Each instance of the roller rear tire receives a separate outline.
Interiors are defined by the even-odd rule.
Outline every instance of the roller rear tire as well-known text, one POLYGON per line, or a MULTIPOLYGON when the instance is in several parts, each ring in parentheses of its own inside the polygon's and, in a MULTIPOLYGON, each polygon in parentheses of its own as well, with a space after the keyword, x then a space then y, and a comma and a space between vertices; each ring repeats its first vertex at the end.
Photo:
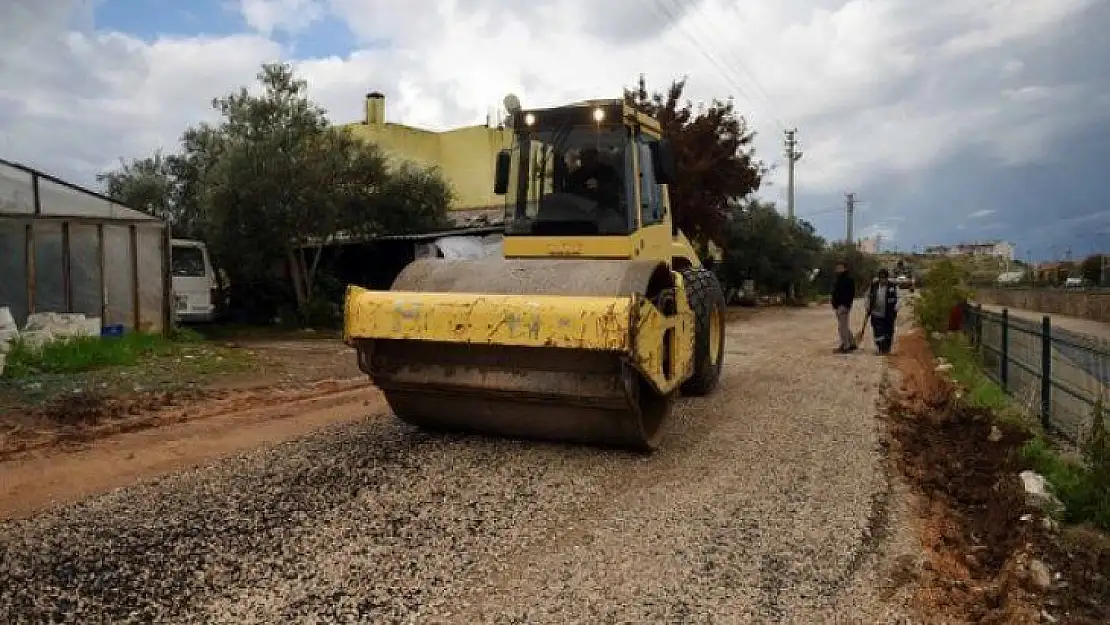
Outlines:
POLYGON ((725 299, 721 286, 714 273, 702 267, 691 267, 681 271, 685 283, 689 304, 694 314, 695 322, 695 336, 693 374, 681 387, 682 394, 689 396, 704 396, 713 391, 719 383, 723 363, 726 310, 725 299))

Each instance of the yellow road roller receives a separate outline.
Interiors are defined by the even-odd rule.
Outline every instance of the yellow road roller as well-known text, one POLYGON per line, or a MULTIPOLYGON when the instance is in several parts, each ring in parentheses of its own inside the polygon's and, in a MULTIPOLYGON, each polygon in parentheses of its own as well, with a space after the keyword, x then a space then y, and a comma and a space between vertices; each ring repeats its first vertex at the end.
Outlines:
POLYGON ((537 110, 511 109, 512 145, 495 156, 494 192, 507 198, 502 258, 471 260, 419 259, 405 267, 387 292, 348 286, 345 298, 344 340, 356 349, 359 366, 382 391, 394 414, 405 422, 427 429, 602 445, 651 451, 659 445, 661 427, 677 395, 706 395, 718 385, 724 352, 725 299, 714 273, 702 264, 689 240, 676 226, 667 188, 674 176, 674 157, 657 121, 618 100, 594 100, 537 110))

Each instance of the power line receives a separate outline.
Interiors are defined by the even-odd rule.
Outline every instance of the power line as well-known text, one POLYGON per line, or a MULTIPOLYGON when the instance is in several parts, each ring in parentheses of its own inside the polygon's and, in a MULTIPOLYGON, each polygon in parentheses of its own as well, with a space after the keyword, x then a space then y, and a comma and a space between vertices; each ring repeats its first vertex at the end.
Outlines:
MULTIPOLYGON (((738 82, 730 70, 715 56, 700 45, 696 38, 686 31, 678 17, 662 0, 653 0, 654 5, 673 25, 682 37, 699 53, 715 67, 728 84, 751 103, 755 105, 756 101, 738 82)), ((781 128, 785 128, 785 124, 781 123, 771 111, 770 116, 773 122, 781 128)))
POLYGON ((841 206, 839 207, 829 208, 825 208, 815 212, 803 215, 799 215, 798 218, 803 219, 812 219, 836 214, 838 215, 843 213, 845 207, 841 206))
MULTIPOLYGON (((784 131, 788 126, 775 112, 778 108, 768 93, 739 55, 734 52, 729 45, 721 45, 722 54, 737 73, 742 81, 753 89, 757 97, 762 99, 767 108, 768 117, 784 131)), ((715 30, 716 23, 706 14, 704 2, 700 2, 695 5, 695 10, 703 17, 709 28, 715 30)), ((737 43, 740 39, 734 37, 730 39, 726 31, 725 36, 725 42, 731 41, 737 43)))

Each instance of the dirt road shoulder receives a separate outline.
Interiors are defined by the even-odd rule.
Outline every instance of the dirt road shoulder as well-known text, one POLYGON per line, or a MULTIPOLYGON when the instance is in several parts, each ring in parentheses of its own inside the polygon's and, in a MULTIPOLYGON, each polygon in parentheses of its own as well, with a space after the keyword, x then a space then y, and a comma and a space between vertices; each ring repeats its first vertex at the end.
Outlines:
POLYGON ((236 392, 218 400, 190 404, 185 407, 159 411, 145 416, 151 423, 142 428, 80 440, 64 440, 15 455, 0 463, 0 519, 25 517, 51 505, 68 503, 93 494, 132 484, 143 479, 206 464, 220 457, 301 436, 328 426, 369 418, 386 410, 379 391, 364 380, 322 383, 310 391, 282 392, 276 389, 236 392))
POLYGON ((124 369, 95 372, 98 377, 130 377, 134 387, 91 388, 80 375, 67 382, 80 388, 61 393, 39 404, 22 404, 3 412, 0 422, 0 519, 26 516, 47 507, 168 473, 208 463, 220 457, 305 435, 328 425, 362 419, 385 411, 384 400, 357 368, 352 351, 336 339, 315 340, 259 340, 220 344, 219 349, 242 352, 241 358, 256 365, 244 370, 210 372, 186 385, 165 386, 141 370, 124 369))

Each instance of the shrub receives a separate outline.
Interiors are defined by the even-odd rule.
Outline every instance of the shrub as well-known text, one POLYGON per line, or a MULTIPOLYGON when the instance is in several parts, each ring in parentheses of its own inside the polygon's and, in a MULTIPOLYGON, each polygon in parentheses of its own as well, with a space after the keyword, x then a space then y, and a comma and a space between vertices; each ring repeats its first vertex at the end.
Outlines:
POLYGON ((914 306, 914 313, 918 325, 928 332, 941 331, 946 329, 950 311, 956 306, 966 302, 972 296, 972 292, 966 287, 966 273, 951 261, 946 259, 935 264, 925 276, 926 287, 921 290, 921 294, 914 306))
POLYGON ((1105 530, 1110 530, 1110 437, 1107 432, 1102 405, 1099 401, 1094 408, 1092 428, 1081 448, 1082 461, 1065 458, 1056 452, 1044 438, 1036 437, 1029 440, 1020 450, 1023 457, 1049 482, 1055 495, 1065 504, 1065 520, 1076 523, 1089 522, 1105 530))

